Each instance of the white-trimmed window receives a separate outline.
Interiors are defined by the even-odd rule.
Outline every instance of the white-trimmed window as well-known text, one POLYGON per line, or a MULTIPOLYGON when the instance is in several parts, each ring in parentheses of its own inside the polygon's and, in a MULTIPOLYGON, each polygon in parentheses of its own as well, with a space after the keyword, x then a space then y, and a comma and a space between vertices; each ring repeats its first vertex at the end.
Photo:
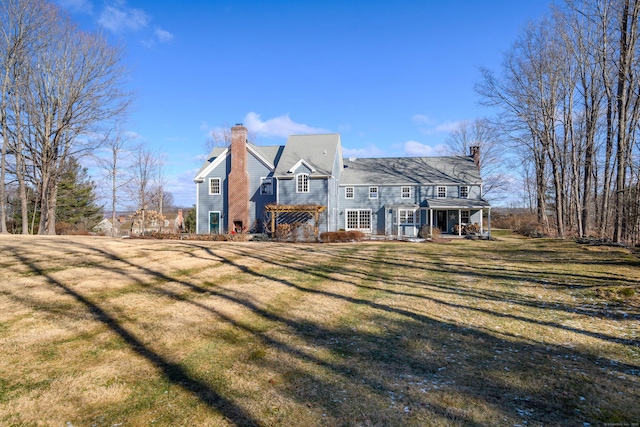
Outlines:
POLYGON ((309 178, 308 174, 302 173, 296 176, 297 181, 297 185, 296 190, 299 193, 308 193, 309 191, 309 178))
POLYGON ((373 186, 369 187, 369 199, 378 199, 378 187, 376 186, 373 186))
POLYGON ((401 187, 401 198, 403 199, 407 199, 411 198, 411 187, 409 186, 405 186, 401 187))
POLYGON ((470 214, 471 213, 467 210, 463 210, 462 212, 461 210, 461 215, 460 222, 464 224, 469 224, 470 214))
POLYGON ((468 186, 460 186, 460 198, 468 198, 469 188, 468 186))
POLYGON ((447 196, 447 190, 446 186, 438 186, 437 189, 437 197, 440 198, 446 198, 447 196))
POLYGON ((371 232, 371 210, 367 209, 361 210, 352 210, 346 209, 346 230, 357 230, 365 232, 371 232))
POLYGON ((261 178, 260 193, 262 195, 273 195, 272 178, 270 177, 264 177, 266 178, 261 178))
POLYGON ((221 193, 221 178, 210 178, 209 181, 209 194, 212 195, 220 195, 221 193))
POLYGON ((354 197, 354 187, 345 187, 345 199, 353 199, 354 197))
POLYGON ((414 224, 415 222, 416 215, 414 210, 400 209, 399 209, 398 213, 399 219, 399 223, 402 224, 414 224))

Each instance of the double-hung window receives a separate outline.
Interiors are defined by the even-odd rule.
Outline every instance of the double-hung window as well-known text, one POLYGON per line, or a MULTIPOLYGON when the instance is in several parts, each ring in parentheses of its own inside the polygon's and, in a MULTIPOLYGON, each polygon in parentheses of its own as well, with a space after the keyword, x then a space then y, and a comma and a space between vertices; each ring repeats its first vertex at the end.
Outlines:
POLYGON ((354 197, 354 187, 345 187, 345 199, 353 199, 354 197))
POLYGON ((460 222, 463 224, 469 224, 470 212, 467 210, 463 211, 461 211, 461 215, 460 222))
POLYGON ((409 199, 411 196, 411 187, 409 186, 403 186, 401 189, 401 198, 404 199, 409 199))
POLYGON ((299 193, 308 193, 309 191, 309 178, 308 174, 307 174, 302 173, 297 175, 296 180, 297 178, 297 184, 296 191, 299 193))
POLYGON ((446 198, 447 196, 447 190, 446 186, 438 186, 437 189, 437 197, 440 198, 446 198))
POLYGON ((376 186, 373 186, 369 187, 369 199, 378 199, 378 187, 376 186))
POLYGON ((209 181, 209 194, 212 195, 220 195, 221 193, 221 178, 210 178, 209 181))
POLYGON ((460 186, 460 198, 468 198, 468 186, 460 186))

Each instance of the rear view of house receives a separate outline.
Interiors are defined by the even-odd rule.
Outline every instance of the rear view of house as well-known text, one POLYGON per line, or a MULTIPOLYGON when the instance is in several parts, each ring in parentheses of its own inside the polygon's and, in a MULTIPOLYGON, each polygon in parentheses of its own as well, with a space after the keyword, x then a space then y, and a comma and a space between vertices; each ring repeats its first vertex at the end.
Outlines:
POLYGON ((247 130, 242 124, 232 127, 232 141, 230 147, 214 149, 194 179, 197 187, 197 232, 201 234, 235 232, 264 232, 269 230, 269 210, 276 206, 317 206, 323 217, 316 220, 319 231, 358 230, 370 234, 415 237, 424 226, 440 229, 443 233, 461 233, 464 228, 472 223, 482 234, 487 228, 483 222, 483 212, 490 212, 490 205, 482 196, 482 181, 479 169, 479 147, 473 147, 470 156, 403 157, 393 158, 343 158, 340 134, 302 135, 291 135, 284 146, 257 146, 246 140, 247 130))

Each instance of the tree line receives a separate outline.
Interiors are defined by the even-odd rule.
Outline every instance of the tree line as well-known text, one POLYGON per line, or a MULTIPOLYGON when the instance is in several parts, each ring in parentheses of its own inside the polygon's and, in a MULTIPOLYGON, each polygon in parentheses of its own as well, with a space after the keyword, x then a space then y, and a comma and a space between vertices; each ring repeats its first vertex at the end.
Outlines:
POLYGON ((130 103, 131 96, 124 88, 124 79, 127 74, 122 46, 109 43, 103 35, 80 30, 55 4, 42 0, 0 0, 0 134, 2 141, 0 164, 0 226, 3 233, 7 232, 7 189, 12 183, 17 189, 20 201, 22 232, 27 233, 29 229, 29 191, 33 191, 39 219, 37 229, 38 234, 55 234, 56 218, 61 177, 65 163, 94 149, 103 142, 103 129, 115 118, 123 114, 130 103))
POLYGON ((506 52, 499 73, 483 68, 476 89, 484 104, 499 109, 494 122, 508 148, 517 153, 529 204, 535 211, 539 222, 546 232, 562 237, 573 235, 607 238, 617 242, 637 243, 640 239, 640 164, 638 160, 640 145, 636 137, 640 118, 640 0, 567 0, 553 7, 549 15, 525 27, 511 49, 506 52))
POLYGON ((163 210, 174 203, 172 195, 166 191, 167 182, 162 155, 135 141, 135 136, 122 130, 133 95, 124 87, 129 74, 123 45, 110 43, 103 34, 83 31, 54 3, 43 0, 0 0, 0 171, 0 232, 8 233, 7 221, 15 222, 13 229, 24 233, 55 234, 58 221, 89 229, 101 219, 105 210, 99 199, 106 200, 113 224, 117 224, 116 209, 124 203, 135 212, 130 219, 144 230, 148 219, 164 218, 163 210), (102 175, 99 188, 78 161, 83 158, 94 158, 95 172, 102 175))

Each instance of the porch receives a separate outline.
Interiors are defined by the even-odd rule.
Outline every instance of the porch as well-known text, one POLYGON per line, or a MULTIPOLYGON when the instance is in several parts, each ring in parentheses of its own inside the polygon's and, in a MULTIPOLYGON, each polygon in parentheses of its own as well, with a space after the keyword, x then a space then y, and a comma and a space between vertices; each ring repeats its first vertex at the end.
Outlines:
POLYGON ((490 236, 491 232, 491 206, 484 200, 446 199, 431 199, 427 201, 428 224, 430 225, 430 233, 432 233, 434 227, 440 229, 443 234, 462 236, 467 233, 476 232, 476 223, 478 228, 477 233, 490 236), (485 228, 484 219, 484 212, 487 211, 487 223, 485 228))
POLYGON ((433 228, 439 228, 442 234, 461 237, 466 234, 490 235, 491 227, 490 223, 491 217, 490 205, 483 200, 434 199, 425 201, 426 206, 420 206, 416 204, 397 204, 385 206, 386 218, 385 230, 388 235, 400 237, 418 237, 420 229, 425 225, 429 225, 429 234, 433 236, 433 228), (484 221, 485 210, 487 214, 486 227, 484 221))

